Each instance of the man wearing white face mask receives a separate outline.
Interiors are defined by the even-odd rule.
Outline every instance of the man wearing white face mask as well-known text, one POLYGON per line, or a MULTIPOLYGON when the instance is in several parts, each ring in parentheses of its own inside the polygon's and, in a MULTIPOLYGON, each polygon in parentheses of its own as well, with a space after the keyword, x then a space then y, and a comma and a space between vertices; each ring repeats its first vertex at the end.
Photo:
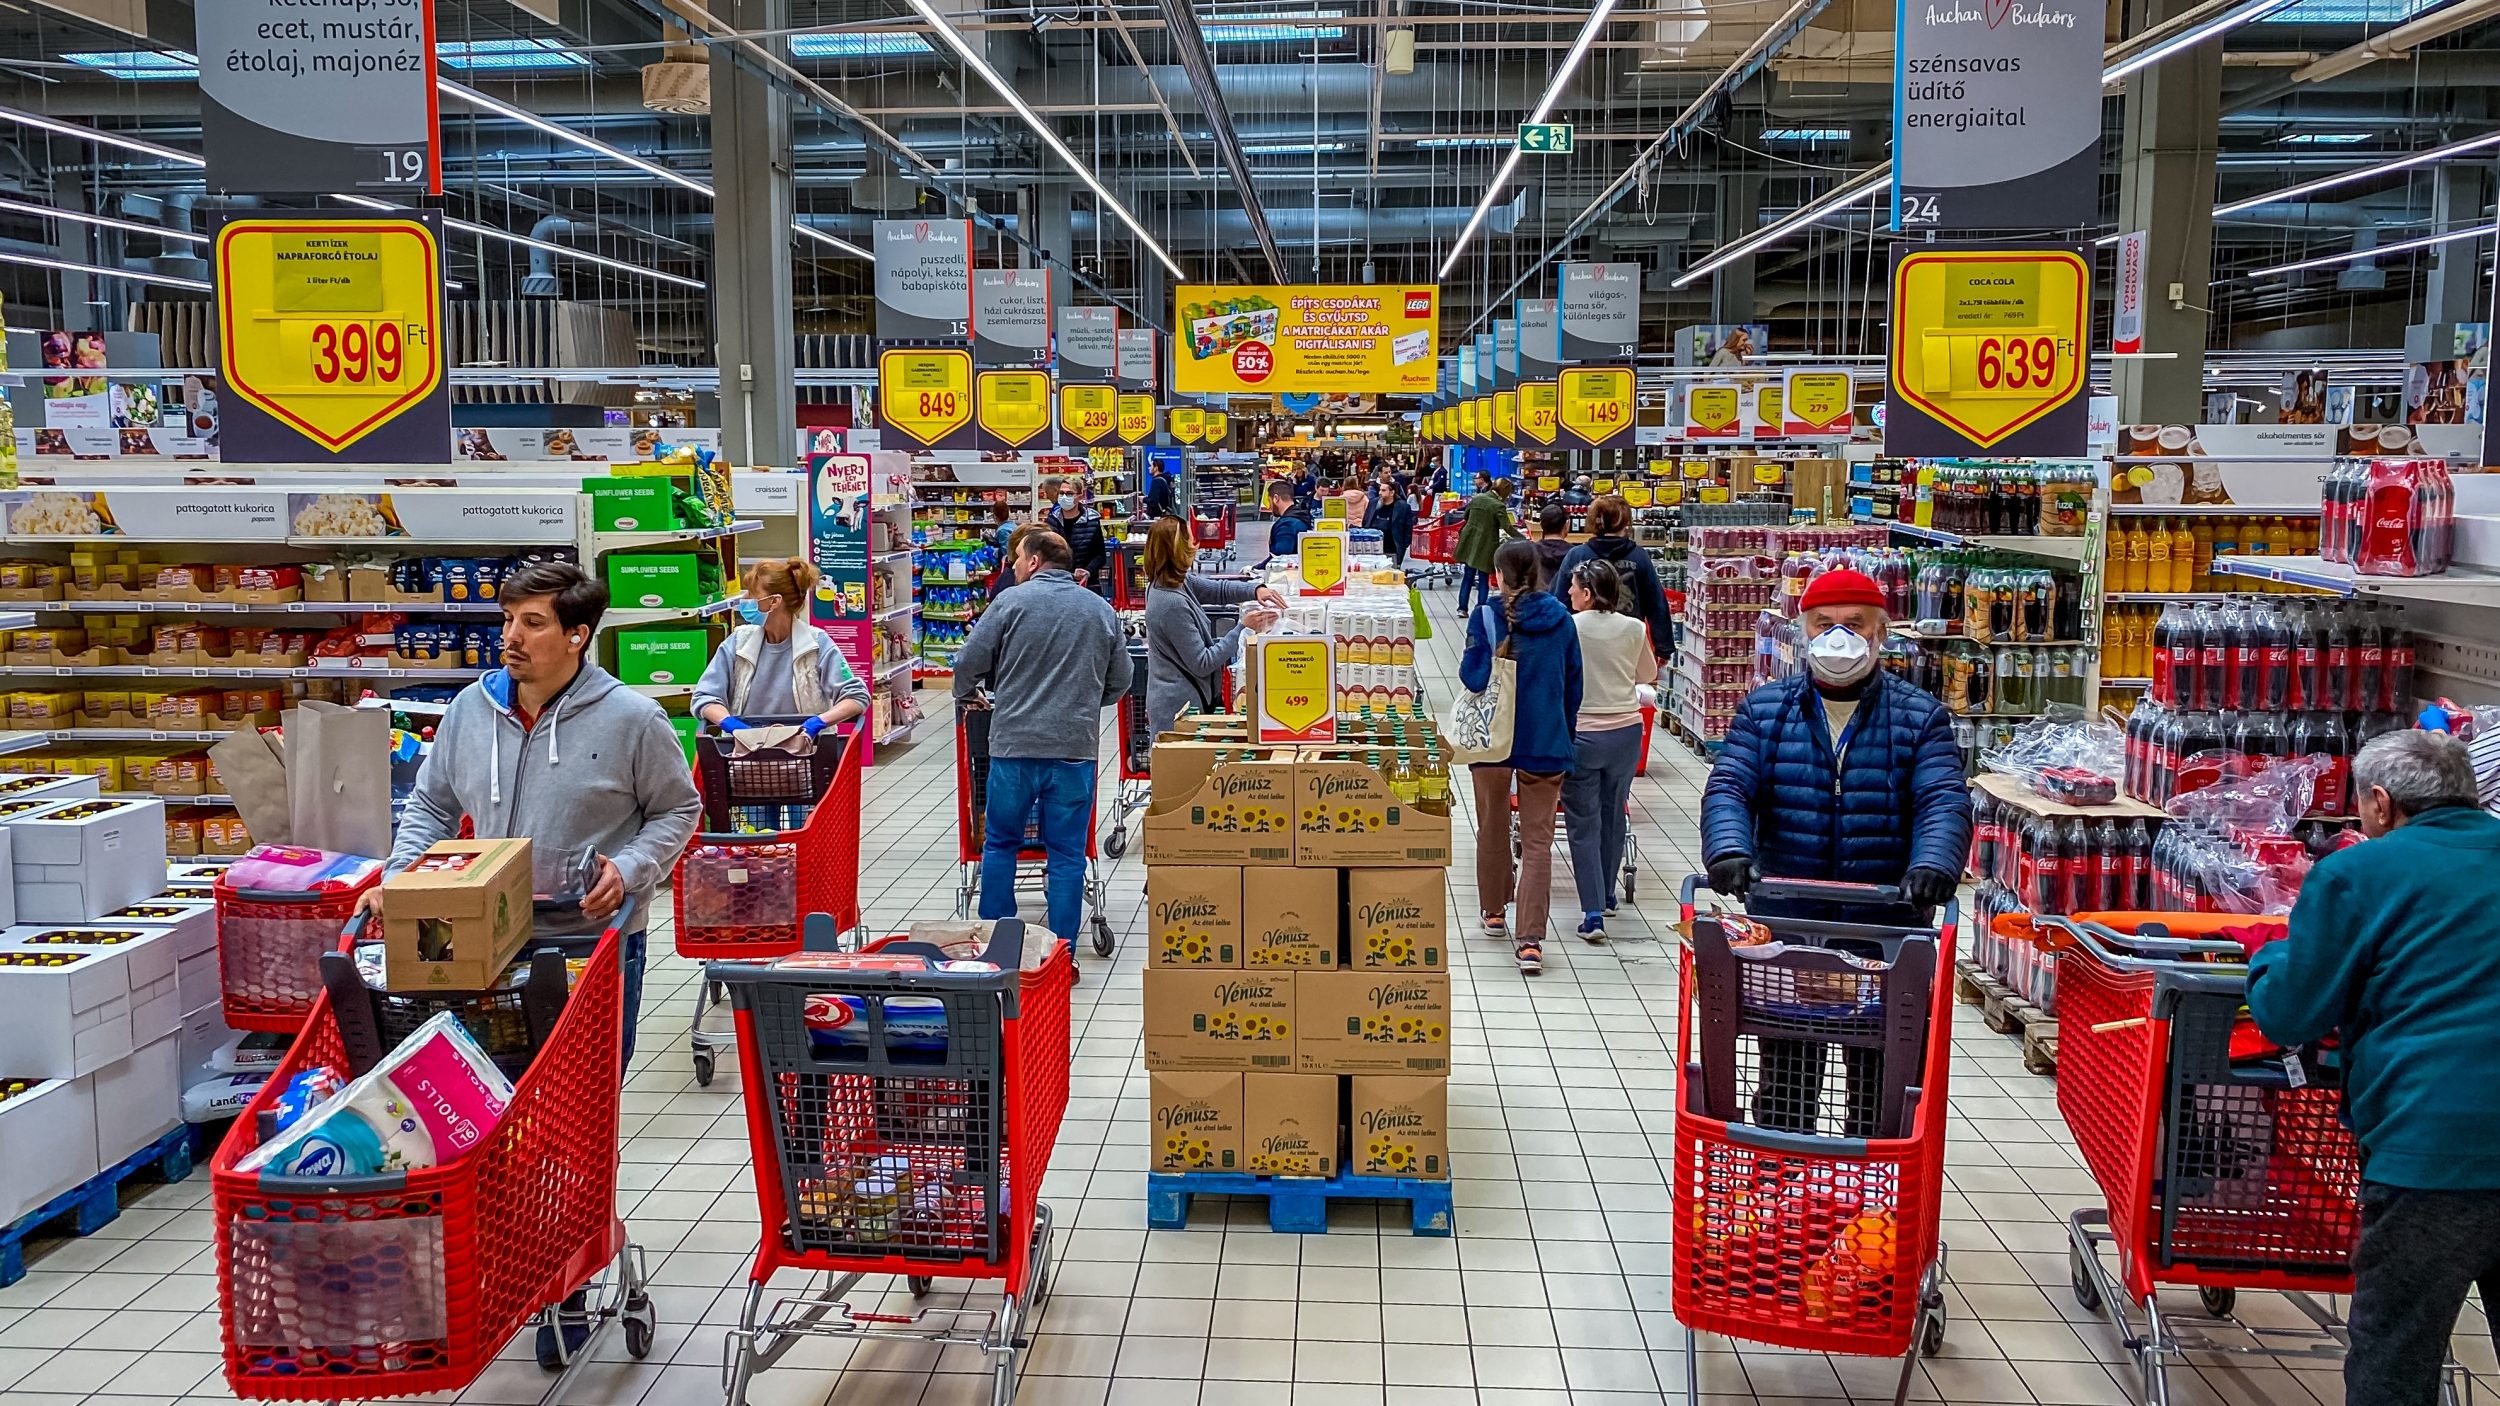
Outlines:
POLYGON ((1057 482, 1051 506, 1041 521, 1066 540, 1073 562, 1071 573, 1076 583, 1086 586, 1098 595, 1108 597, 1110 590, 1108 555, 1101 519, 1079 498, 1079 480, 1065 477, 1057 482))

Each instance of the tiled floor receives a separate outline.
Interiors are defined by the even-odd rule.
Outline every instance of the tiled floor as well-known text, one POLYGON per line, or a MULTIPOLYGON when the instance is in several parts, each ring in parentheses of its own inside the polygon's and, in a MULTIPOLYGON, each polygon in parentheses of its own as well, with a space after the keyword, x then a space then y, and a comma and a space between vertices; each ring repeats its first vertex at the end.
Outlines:
MULTIPOLYGON (((1684 1333, 1669 1312, 1673 955, 1657 938, 1673 916, 1672 882, 1694 869, 1700 765, 1662 734, 1633 800, 1643 888, 1606 949, 1579 945, 1561 913, 1543 977, 1522 978, 1503 945, 1467 931, 1458 972, 1452 1114, 1458 1236, 1414 1239, 1393 1209, 1340 1208, 1326 1237, 1279 1237, 1266 1230, 1262 1204, 1202 1200, 1187 1232, 1144 1230, 1146 1112, 1136 955, 1090 964, 1078 992, 1071 1104, 1044 1190, 1061 1223, 1056 1291, 1030 1350, 1021 1406, 1636 1406, 1684 1396, 1684 1333)), ((2015 1047, 1959 1014, 1943 1215, 1951 1252, 1950 1341, 1913 1376, 1913 1397, 1924 1401, 2099 1406, 2133 1400, 2130 1359, 2067 1291, 2064 1215, 2098 1199, 2056 1112, 2052 1083, 2024 1072, 2015 1047)), ((627 1363, 613 1338, 572 1399, 616 1406, 692 1406, 721 1400, 721 1354, 759 1228, 734 1064, 710 1090, 695 1087, 683 1043, 696 969, 670 956, 655 967, 624 1111, 623 1202, 658 1282, 659 1345, 649 1363, 627 1363)), ((39 1244, 27 1279, 0 1292, 0 1400, 11 1406, 224 1398, 205 1172, 183 1185, 149 1190, 96 1238, 39 1244)), ((957 879, 952 755, 939 691, 922 741, 869 773, 862 881, 872 928, 950 913, 957 879)), ((984 1364, 964 1352, 817 1342, 802 1345, 754 1387, 763 1406, 952 1406, 989 1401, 984 1364)), ((1702 1390, 1720 1404, 1889 1399, 1897 1364, 1703 1341, 1702 1390)), ((2179 1406, 2336 1406, 2342 1395, 2333 1362, 2294 1361, 2173 1371, 2179 1406)), ((535 1403, 546 1384, 523 1339, 460 1400, 535 1403)), ((1459 648, 1445 590, 1430 597, 1442 632, 1422 653, 1437 698, 1448 698, 1459 648)), ((1112 920, 1125 941, 1141 929, 1142 873, 1134 860, 1109 866, 1112 920)), ((1473 914, 1471 815, 1450 878, 1453 916, 1473 914)), ((2479 1313, 2470 1313, 2458 1354, 2482 1372, 2495 1365, 2479 1313)), ((2246 1315, 2279 1322, 2289 1305, 2250 1293, 2246 1315)))

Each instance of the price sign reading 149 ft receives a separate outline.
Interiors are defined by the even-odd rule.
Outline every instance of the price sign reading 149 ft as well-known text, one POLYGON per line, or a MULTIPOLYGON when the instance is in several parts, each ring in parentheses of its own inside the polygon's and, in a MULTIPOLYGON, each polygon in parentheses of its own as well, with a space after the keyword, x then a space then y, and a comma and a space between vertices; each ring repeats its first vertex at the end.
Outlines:
POLYGON ((2090 325, 2090 266, 2086 252, 2065 245, 2000 248, 1921 246, 1900 253, 1894 265, 1890 403, 1885 427, 1887 452, 1924 457, 1983 451, 2052 456, 2086 452, 2085 341, 2090 325))
POLYGON ((1559 373, 1557 423, 1565 447, 1598 449, 1621 447, 1635 442, 1635 382, 1632 370, 1622 367, 1567 368, 1559 373))

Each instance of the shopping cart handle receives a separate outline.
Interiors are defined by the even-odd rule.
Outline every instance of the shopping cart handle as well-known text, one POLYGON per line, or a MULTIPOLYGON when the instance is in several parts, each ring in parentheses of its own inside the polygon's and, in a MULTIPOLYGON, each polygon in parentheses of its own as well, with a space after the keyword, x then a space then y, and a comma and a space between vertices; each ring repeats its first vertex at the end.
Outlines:
POLYGON ((1862 1157, 1868 1153, 1868 1140, 1861 1138, 1820 1136, 1731 1122, 1727 1126, 1727 1135, 1731 1141, 1761 1150, 1801 1156, 1824 1157, 1862 1157))
POLYGON ((296 1197, 369 1197, 393 1195, 405 1190, 406 1172, 394 1172, 334 1178, 291 1177, 264 1171, 259 1175, 258 1188, 263 1195, 296 1197))
POLYGON ((2237 962, 2245 959, 2245 949, 2237 942, 2213 939, 2190 939, 2122 933, 2104 924, 2051 915, 2035 915, 2033 921, 2037 924, 2065 932, 2081 941, 2089 941, 2104 951, 2113 946, 2135 950, 2133 954, 2171 957, 2226 956, 2237 962))
POLYGON ((1762 876, 1755 881, 1747 897, 1856 906, 1899 905, 1907 901, 1897 885, 1878 885, 1783 877, 1762 876))

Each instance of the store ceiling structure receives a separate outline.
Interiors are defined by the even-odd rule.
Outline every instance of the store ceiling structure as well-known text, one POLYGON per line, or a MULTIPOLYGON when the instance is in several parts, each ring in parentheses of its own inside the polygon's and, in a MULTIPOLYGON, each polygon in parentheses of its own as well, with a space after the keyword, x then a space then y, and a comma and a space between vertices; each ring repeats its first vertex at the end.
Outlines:
MULTIPOLYGON (((1512 0, 1282 0, 978 3, 951 0, 622 0, 437 0, 443 77, 492 101, 444 100, 446 205, 469 229, 451 247, 463 297, 562 296, 631 307, 650 347, 705 347, 713 153, 708 121, 645 106, 644 67, 727 49, 791 93, 796 109, 796 292, 804 331, 867 330, 868 266, 854 254, 875 218, 974 210, 1133 306, 1160 309, 1169 271, 1139 228, 1194 280, 1442 282, 1447 331, 1463 326, 1554 253, 1643 263, 1653 326, 1713 320, 1710 277, 1673 282, 1727 242, 1815 200, 1889 158, 1893 5, 1872 0, 1619 0, 1593 25, 1591 6, 1512 0), (1516 126, 1542 104, 1578 129, 1575 153, 1511 160, 1516 126), (723 15, 774 13, 769 30, 741 30, 723 15), (1115 219, 1088 175, 1135 218, 1115 219)), ((197 241, 45 217, 32 204, 199 235, 213 210, 193 166, 81 137, 88 130, 196 153, 199 92, 188 65, 192 12, 184 0, 0 0, 0 105, 45 121, 0 120, 0 252, 190 280, 204 276, 197 241)), ((2498 131, 2500 0, 2278 0, 2224 37, 2218 205, 2498 131)), ((2216 221, 2215 344, 2391 345, 2400 338, 2430 259, 2488 239, 2423 240, 2491 224, 2491 148, 2234 211, 2216 221), (2358 263, 2329 258, 2369 246, 2405 246, 2358 263)), ((1883 310, 1868 286, 1888 243, 1879 199, 1857 202, 1757 253, 1751 314, 1826 352, 1864 351, 1883 310)), ((198 294, 0 260, 0 289, 19 307, 198 294)), ((2115 221, 2121 87, 2105 106, 2104 221, 2115 221)), ((1024 251, 991 232, 983 255, 1010 263, 1024 251)), ((2107 39, 2120 45, 2134 28, 2113 4, 2107 39)))

